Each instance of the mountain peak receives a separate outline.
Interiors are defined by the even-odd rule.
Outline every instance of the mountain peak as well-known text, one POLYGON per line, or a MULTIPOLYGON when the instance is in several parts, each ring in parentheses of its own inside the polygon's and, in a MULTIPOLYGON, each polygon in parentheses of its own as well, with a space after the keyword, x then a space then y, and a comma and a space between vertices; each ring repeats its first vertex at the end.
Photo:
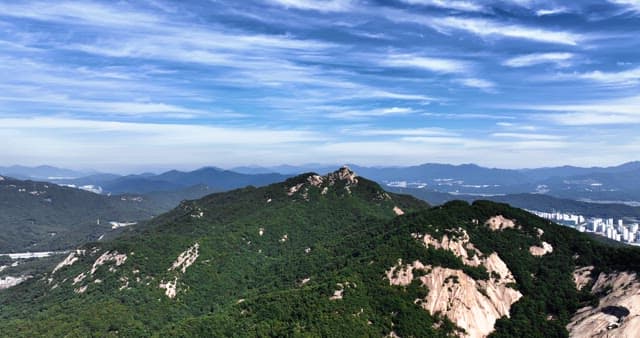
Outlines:
POLYGON ((358 181, 356 173, 349 168, 349 167, 345 165, 333 172, 326 176, 331 181, 339 180, 342 181, 346 181, 351 184, 357 184, 358 181))
POLYGON ((338 169, 323 176, 316 173, 306 173, 290 179, 285 182, 285 189, 286 193, 289 197, 296 196, 308 201, 324 196, 328 197, 331 196, 343 197, 353 195, 366 200, 374 200, 378 201, 385 200, 390 200, 391 198, 378 183, 369 180, 359 176, 347 166, 343 166, 338 169))

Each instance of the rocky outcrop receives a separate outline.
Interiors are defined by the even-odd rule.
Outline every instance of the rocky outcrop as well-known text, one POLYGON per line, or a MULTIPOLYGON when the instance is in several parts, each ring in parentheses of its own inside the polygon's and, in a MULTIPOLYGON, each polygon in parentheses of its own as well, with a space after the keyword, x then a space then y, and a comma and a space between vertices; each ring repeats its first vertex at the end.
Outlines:
POLYGON ((324 179, 322 176, 316 175, 312 175, 308 177, 307 176, 307 181, 313 186, 320 187, 324 181, 324 179))
POLYGON ((4 276, 0 278, 0 290, 5 289, 7 289, 17 285, 33 277, 30 275, 23 275, 21 276, 16 277, 10 276, 4 276))
POLYGON ((594 268, 594 266, 586 266, 588 267, 583 267, 575 269, 573 273, 573 277, 575 285, 576 285, 576 289, 580 291, 581 290, 592 281, 592 279, 591 274, 594 268))
POLYGON ((398 207, 396 206, 394 206, 393 210, 396 215, 401 216, 399 215, 404 215, 404 211, 398 207))
POLYGON ((386 276, 391 285, 406 286, 413 282, 416 270, 421 270, 427 273, 418 279, 422 285, 430 291, 425 299, 416 299, 416 303, 432 314, 440 313, 466 331, 466 337, 485 337, 494 330, 496 320, 504 316, 508 317, 511 305, 521 298, 522 294, 518 291, 509 287, 508 284, 514 282, 514 278, 504 262, 495 253, 486 258, 487 270, 496 272, 499 276, 494 275, 488 280, 482 280, 476 281, 461 270, 425 265, 418 261, 405 265, 399 260, 397 265, 386 271, 386 276))
MULTIPOLYGON (((90 272, 93 275, 97 270, 101 266, 108 262, 115 262, 116 267, 124 264, 127 259, 127 254, 120 254, 116 251, 112 252, 107 251, 98 258, 94 263, 90 272)), ((111 266, 110 271, 114 272, 116 270, 111 266)))
POLYGON ((177 285, 178 279, 176 276, 173 281, 163 282, 160 283, 159 288, 164 289, 165 289, 165 294, 167 297, 172 299, 176 297, 177 291, 177 285))
POLYGON ((189 267, 193 265, 199 256, 199 250, 200 246, 198 243, 194 243, 193 245, 179 255, 176 259, 172 264, 173 265, 166 270, 169 271, 174 271, 179 274, 174 276, 173 280, 169 280, 165 282, 164 280, 160 280, 159 288, 164 289, 167 297, 172 299, 176 297, 178 290, 178 285, 179 277, 180 273, 184 274, 189 267))
POLYGON ((433 267, 429 273, 421 277, 422 284, 429 289, 429 293, 425 299, 421 301, 421 306, 432 314, 439 313, 443 314, 458 326, 464 329, 467 337, 485 337, 494 330, 496 320, 504 316, 508 317, 511 305, 523 296, 520 292, 507 286, 506 280, 499 280, 492 278, 487 281, 476 281, 461 270, 457 270, 440 267, 433 267))
POLYGON ((349 185, 354 185, 358 183, 358 181, 356 173, 352 171, 349 167, 343 166, 338 170, 328 175, 328 180, 332 186, 336 181, 345 181, 349 185))
POLYGON ((412 283, 414 278, 413 271, 416 269, 424 270, 425 266, 419 261, 415 261, 411 264, 403 265, 402 259, 399 259, 396 265, 392 267, 386 271, 386 277, 389 281, 390 285, 402 286, 406 286, 412 283))
POLYGON ((356 287, 355 283, 345 282, 343 283, 337 283, 337 285, 338 289, 334 291, 334 294, 328 299, 333 300, 338 300, 343 299, 344 295, 344 292, 346 288, 356 287))
POLYGON ((300 183, 294 186, 290 187, 287 193, 288 196, 292 196, 300 190, 304 185, 304 183, 300 183))
POLYGON ((483 254, 473 246, 467 233, 462 227, 443 235, 441 239, 437 239, 429 234, 422 235, 420 234, 411 234, 415 238, 421 240, 426 247, 433 247, 436 249, 443 249, 451 252, 462 260, 464 264, 471 266, 478 266, 482 263, 480 259, 483 254))
POLYGON ((502 230, 510 228, 514 228, 516 227, 515 222, 514 220, 508 219, 501 215, 497 215, 497 216, 492 217, 485 222, 485 225, 489 227, 491 230, 496 231, 502 230))
POLYGON ((420 240, 425 246, 449 251, 461 259, 466 266, 484 266, 491 277, 487 280, 474 280, 461 269, 453 269, 437 266, 425 265, 419 261, 415 261, 410 264, 403 264, 402 260, 398 260, 397 264, 386 271, 386 278, 391 285, 406 286, 418 279, 422 285, 430 291, 425 299, 416 299, 416 303, 432 314, 440 313, 465 330, 465 337, 485 337, 493 331, 496 320, 504 316, 509 316, 510 307, 523 296, 520 292, 510 287, 510 283, 515 283, 515 278, 504 261, 494 252, 487 256, 474 247, 465 229, 458 228, 437 239, 430 235, 412 234, 413 238, 420 240), (425 273, 422 277, 416 277, 416 271, 421 271, 425 273))
POLYGON ((80 256, 85 254, 85 250, 77 250, 72 252, 62 261, 53 269, 52 274, 55 274, 55 272, 66 266, 69 266, 73 265, 77 260, 78 262, 79 256, 80 256))
POLYGON ((554 251, 552 245, 546 242, 542 242, 542 246, 530 246, 529 251, 532 255, 537 256, 543 256, 554 251))
MULTIPOLYGON (((636 273, 621 272, 606 274, 601 272, 590 291, 595 294, 607 293, 599 301, 598 306, 594 307, 589 306, 578 310, 567 327, 570 337, 637 337, 640 330, 640 284, 636 273)), ((581 268, 581 273, 574 272, 574 276, 583 274, 587 271, 591 272, 592 267, 581 268)))
POLYGON ((172 265, 168 270, 178 270, 185 274, 187 268, 189 267, 195 262, 199 255, 199 244, 195 243, 194 245, 179 255, 172 265))
POLYGON ((325 195, 329 192, 330 188, 336 185, 336 183, 341 182, 347 194, 351 194, 351 188, 359 183, 356 173, 351 170, 348 167, 344 166, 336 171, 325 176, 314 174, 307 176, 305 181, 286 188, 286 192, 288 196, 293 196, 297 194, 300 194, 304 200, 309 200, 309 193, 311 188, 315 188, 320 189, 320 194, 325 195))

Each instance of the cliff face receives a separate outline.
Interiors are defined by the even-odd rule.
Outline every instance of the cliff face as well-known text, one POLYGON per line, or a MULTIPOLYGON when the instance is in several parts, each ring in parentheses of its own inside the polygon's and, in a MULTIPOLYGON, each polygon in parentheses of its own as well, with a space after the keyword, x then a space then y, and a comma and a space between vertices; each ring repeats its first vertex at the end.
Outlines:
MULTIPOLYGON (((496 321, 503 316, 509 317, 509 311, 512 305, 523 296, 520 292, 509 287, 509 283, 515 283, 515 279, 505 262, 494 252, 487 256, 477 249, 470 241, 469 235, 462 229, 457 229, 451 233, 443 235, 441 239, 437 239, 428 234, 422 235, 413 233, 412 237, 420 241, 427 247, 449 251, 462 260, 463 264, 474 267, 483 266, 491 277, 487 280, 475 280, 462 270, 429 265, 425 265, 419 261, 415 261, 411 264, 403 265, 402 260, 398 261, 397 265, 387 270, 386 275, 391 285, 407 286, 416 279, 417 271, 421 271, 426 274, 417 278, 422 286, 426 287, 429 291, 427 296, 423 299, 418 299, 414 301, 431 314, 439 313, 445 316, 459 327, 465 330, 464 337, 485 337, 492 332, 496 321)), ((507 219, 499 223, 510 223, 507 219)))
MULTIPOLYGON (((601 272, 592 287, 591 292, 595 294, 605 294, 600 300, 596 307, 584 307, 576 313, 567 327, 571 337, 617 337, 621 338, 636 337, 640 334, 640 282, 635 273, 621 272, 606 274, 601 272)), ((576 285, 584 287, 583 271, 579 271, 580 283, 576 285)))
POLYGON ((503 316, 509 316, 509 311, 512 304, 522 297, 522 293, 508 287, 505 280, 500 281, 493 278, 487 281, 476 281, 461 270, 457 270, 439 267, 431 267, 431 272, 424 276, 420 277, 422 284, 429 289, 429 294, 421 303, 422 307, 432 314, 441 313, 466 331, 466 337, 485 337, 494 330, 494 326, 497 319, 503 316))

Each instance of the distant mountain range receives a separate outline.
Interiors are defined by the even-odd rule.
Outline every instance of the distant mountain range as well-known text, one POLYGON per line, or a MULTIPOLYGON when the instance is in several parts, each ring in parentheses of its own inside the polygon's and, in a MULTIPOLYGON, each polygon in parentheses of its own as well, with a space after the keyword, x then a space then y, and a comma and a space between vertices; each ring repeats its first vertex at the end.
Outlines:
POLYGON ((88 186, 99 187, 102 192, 115 194, 128 193, 137 193, 141 194, 155 192, 180 190, 197 185, 205 185, 214 191, 225 191, 250 185, 261 186, 286 179, 288 176, 276 173, 252 174, 244 174, 212 167, 205 167, 197 170, 186 172, 174 170, 158 174, 145 174, 121 176, 110 174, 97 174, 71 179, 54 179, 49 181, 56 183, 84 187, 88 186))
MULTIPOLYGON (((433 204, 438 204, 455 199, 471 200, 486 199, 511 203, 526 208, 545 205, 571 206, 574 211, 620 215, 621 210, 636 215, 635 208, 623 208, 617 205, 640 206, 640 162, 629 162, 618 166, 585 168, 570 166, 530 169, 509 169, 487 168, 472 164, 455 165, 443 164, 426 164, 402 167, 370 167, 350 165, 352 169, 360 175, 366 176, 395 191, 403 191, 424 199, 433 204), (595 207, 587 203, 568 203, 569 200, 585 202, 602 202, 614 205, 595 207)), ((269 167, 247 166, 226 170, 214 167, 206 167, 192 171, 171 170, 160 174, 146 173, 125 176, 105 173, 93 173, 83 176, 81 172, 48 166, 32 167, 15 166, 9 167, 0 167, 0 174, 16 173, 14 177, 36 178, 58 184, 66 185, 104 194, 144 194, 180 191, 198 185, 206 186, 209 192, 230 190, 250 185, 262 186, 283 180, 291 176, 307 172, 328 173, 335 167, 316 164, 298 166, 286 165, 269 167)))
MULTIPOLYGON (((498 195, 532 193, 544 194, 567 199, 631 203, 640 202, 640 162, 635 161, 612 167, 595 167, 585 168, 569 166, 532 169, 507 169, 487 168, 472 164, 455 165, 441 164, 427 164, 404 167, 366 167, 355 165, 349 165, 355 171, 387 186, 394 187, 427 189, 431 191, 485 197, 498 195)), ((308 166, 300 166, 298 172, 315 171, 321 173, 329 171, 327 167, 318 167, 313 170, 308 166)), ((263 171, 277 170, 282 167, 265 168, 263 171)), ((286 167, 286 172, 296 172, 292 167, 286 167)))
POLYGON ((564 198, 560 198, 543 194, 532 194, 528 193, 486 196, 479 196, 432 191, 428 189, 387 187, 388 190, 396 193, 407 194, 429 202, 434 205, 439 205, 456 200, 460 200, 471 202, 482 200, 488 200, 502 203, 506 203, 514 207, 538 211, 571 213, 589 217, 612 218, 618 219, 629 218, 640 219, 640 207, 628 205, 620 203, 596 203, 580 201, 564 198))
POLYGON ((75 178, 89 175, 91 172, 86 172, 54 167, 46 165, 33 167, 14 165, 12 166, 0 167, 0 175, 8 176, 19 179, 28 179, 47 180, 69 178, 75 178))

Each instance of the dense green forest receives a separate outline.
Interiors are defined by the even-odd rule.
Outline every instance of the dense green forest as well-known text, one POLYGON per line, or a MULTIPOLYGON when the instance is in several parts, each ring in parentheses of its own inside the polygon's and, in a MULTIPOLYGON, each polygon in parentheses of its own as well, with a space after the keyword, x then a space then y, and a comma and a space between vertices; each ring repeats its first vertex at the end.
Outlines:
POLYGON ((405 286, 390 285, 384 274, 401 259, 405 262, 419 261, 436 266, 462 270, 477 281, 493 278, 482 266, 467 266, 452 252, 423 245, 412 234, 429 234, 436 238, 464 229, 476 248, 485 254, 496 252, 511 270, 516 281, 512 286, 524 296, 511 307, 511 317, 498 320, 493 337, 567 337, 566 324, 578 307, 595 301, 594 295, 576 290, 571 274, 576 266, 596 265, 596 272, 614 269, 640 270, 639 250, 609 247, 571 229, 559 226, 508 205, 485 201, 472 203, 455 201, 434 208, 412 197, 387 193, 378 184, 343 170, 324 177, 307 174, 262 188, 249 187, 181 203, 177 208, 145 224, 128 229, 116 240, 84 245, 75 262, 0 293, 0 333, 14 337, 55 336, 115 336, 136 337, 153 336, 278 337, 289 336, 360 337, 396 334, 402 337, 444 337, 462 330, 444 316, 425 311, 414 300, 426 298, 429 291, 416 280, 405 286), (501 231, 491 231, 483 222, 497 214, 515 220, 518 227, 501 231), (532 256, 527 249, 542 242, 553 244, 553 252, 541 257, 532 256), (193 258, 190 267, 183 264, 193 258), (170 291, 175 284, 175 297, 170 291))
POLYGON ((144 221, 171 209, 182 200, 202 197, 212 191, 205 186, 196 186, 173 192, 156 192, 143 195, 125 195, 109 196, 44 182, 26 181, 4 178, 0 183, 0 253, 32 251, 66 250, 87 242, 96 240, 105 234, 112 236, 110 221, 121 222, 144 221))

